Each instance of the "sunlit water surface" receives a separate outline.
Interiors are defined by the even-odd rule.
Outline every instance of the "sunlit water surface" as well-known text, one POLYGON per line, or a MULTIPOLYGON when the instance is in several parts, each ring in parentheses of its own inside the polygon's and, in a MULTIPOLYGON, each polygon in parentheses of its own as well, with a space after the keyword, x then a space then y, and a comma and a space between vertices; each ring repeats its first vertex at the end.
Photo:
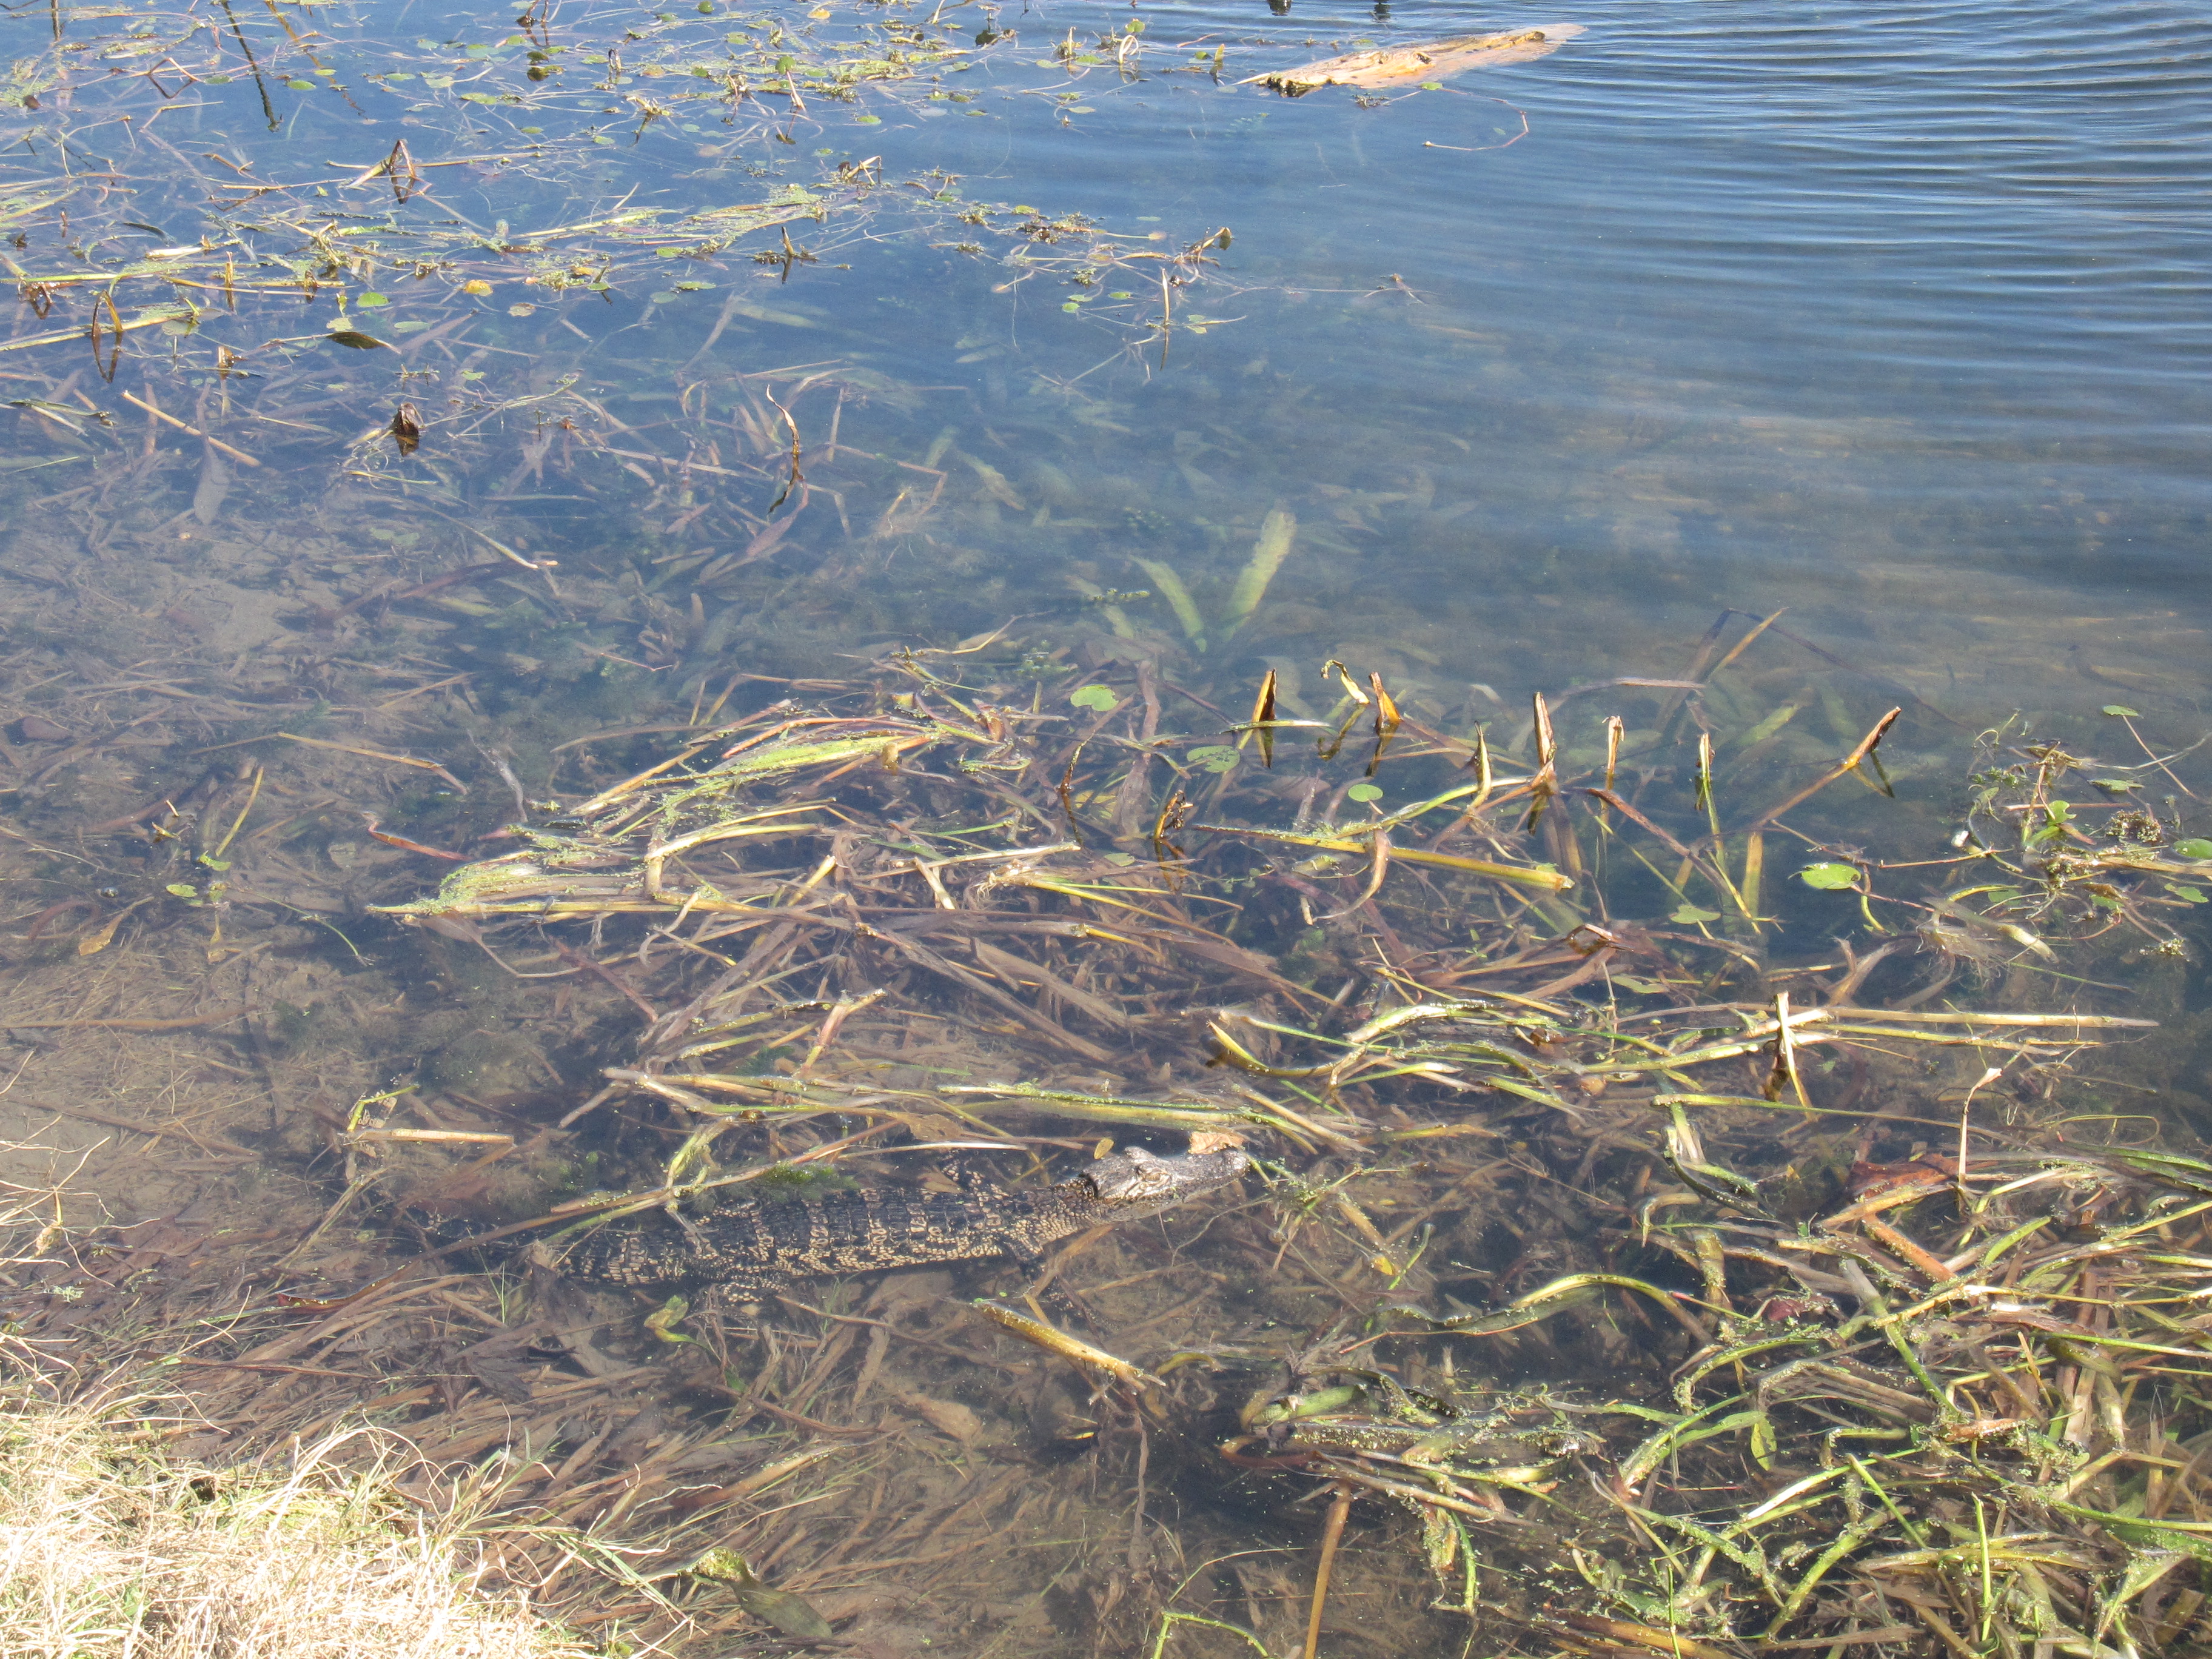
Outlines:
MULTIPOLYGON (((720 287, 655 307, 636 279, 513 320, 496 306, 471 335, 619 397, 813 359, 854 362, 920 392, 902 413, 860 411, 842 440, 912 460, 945 424, 1012 482, 1006 501, 959 500, 897 555, 901 605, 863 625, 962 634, 1066 600, 1068 574, 1129 591, 1148 586, 1132 555, 1169 560, 1196 589, 1227 582, 1269 508, 1293 510, 1308 529, 1239 649, 1306 665, 1365 645, 1449 705, 1474 681, 1501 691, 1667 667, 1721 608, 1789 612, 1795 630, 1975 721, 2021 703, 2061 712, 2127 690, 2181 709, 2199 699, 2206 404, 2206 26, 2179 6, 1957 6, 1894 11, 1611 3, 1577 13, 1308 6, 1276 15, 1254 6, 934 8, 939 24, 1013 34, 942 81, 963 102, 875 95, 811 106, 771 141, 682 106, 638 137, 623 95, 586 92, 574 61, 530 109, 451 100, 528 47, 505 11, 318 8, 325 85, 272 66, 290 44, 264 42, 273 135, 250 78, 196 86, 139 141, 120 97, 77 99, 76 168, 149 173, 153 143, 287 167, 374 161, 400 136, 427 161, 604 131, 592 166, 450 170, 394 218, 454 210, 476 226, 574 223, 623 202, 714 205, 875 156, 893 179, 937 167, 964 198, 1023 204, 1176 250, 1224 226, 1235 240, 1170 307, 1180 325, 1162 342, 1158 268, 1124 264, 1089 287, 1006 263, 1003 241, 966 255, 957 222, 851 244, 783 281, 729 254, 696 272, 720 287), (1363 100, 1340 88, 1288 100, 1238 78, 1338 50, 1549 21, 1588 30, 1543 59, 1363 100), (721 294, 746 284, 810 327, 739 329, 695 357, 721 294), (1142 22, 1141 52, 1061 74, 1051 48, 1142 22), (374 83, 402 52, 459 82, 374 83), (1191 66, 1222 46, 1220 77, 1191 66)), ((647 14, 607 9, 556 18, 546 42, 601 51, 647 14)), ((726 12, 646 26, 716 51, 730 26, 770 15, 726 12)), ((189 240, 201 190, 171 168, 178 194, 145 225, 189 240)), ((390 366, 333 364, 373 416, 390 366)), ((21 161, 70 117, 21 111, 21 161)), ((450 288, 395 289, 387 324, 450 288)), ((9 26, 32 48, 50 21, 24 14, 9 26)), ((819 517, 798 540, 836 560, 819 517)))

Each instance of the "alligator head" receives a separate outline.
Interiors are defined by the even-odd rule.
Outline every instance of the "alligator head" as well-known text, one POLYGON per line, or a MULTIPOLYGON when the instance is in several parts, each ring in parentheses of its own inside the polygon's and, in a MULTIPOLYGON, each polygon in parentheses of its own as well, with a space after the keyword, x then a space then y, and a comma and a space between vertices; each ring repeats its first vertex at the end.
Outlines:
POLYGON ((1073 1196, 1109 1208, 1119 1217, 1151 1214, 1231 1183, 1252 1165, 1243 1152, 1232 1148, 1202 1153, 1160 1156, 1133 1146, 1094 1161, 1065 1188, 1073 1196))

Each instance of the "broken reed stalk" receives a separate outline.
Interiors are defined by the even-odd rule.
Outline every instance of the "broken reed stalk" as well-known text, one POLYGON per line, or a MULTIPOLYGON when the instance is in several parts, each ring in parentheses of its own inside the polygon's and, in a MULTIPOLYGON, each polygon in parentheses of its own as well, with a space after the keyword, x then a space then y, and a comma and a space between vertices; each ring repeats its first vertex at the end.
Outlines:
POLYGON ((1351 1482, 1340 1482, 1336 1488, 1325 1518, 1319 1559, 1314 1580, 1303 1659, 1316 1659, 1324 1609, 1334 1561, 1355 1490, 1351 1482))

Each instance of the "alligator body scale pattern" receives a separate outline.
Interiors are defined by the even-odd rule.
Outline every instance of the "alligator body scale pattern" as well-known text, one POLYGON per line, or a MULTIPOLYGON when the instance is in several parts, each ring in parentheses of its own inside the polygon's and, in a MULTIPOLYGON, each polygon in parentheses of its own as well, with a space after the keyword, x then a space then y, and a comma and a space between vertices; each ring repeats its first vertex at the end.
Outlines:
POLYGON ((726 1206, 693 1221, 657 1216, 637 1224, 611 1225, 581 1238, 561 1254, 561 1268, 574 1276, 640 1287, 702 1284, 732 1299, 759 1299, 796 1279, 994 1257, 1033 1266, 1050 1243, 1089 1228, 1148 1215, 1230 1183, 1249 1165, 1244 1153, 1233 1150, 1164 1158, 1133 1148, 1097 1161, 1071 1182, 1034 1191, 999 1191, 969 1182, 955 1194, 872 1188, 783 1203, 750 1201, 726 1206))

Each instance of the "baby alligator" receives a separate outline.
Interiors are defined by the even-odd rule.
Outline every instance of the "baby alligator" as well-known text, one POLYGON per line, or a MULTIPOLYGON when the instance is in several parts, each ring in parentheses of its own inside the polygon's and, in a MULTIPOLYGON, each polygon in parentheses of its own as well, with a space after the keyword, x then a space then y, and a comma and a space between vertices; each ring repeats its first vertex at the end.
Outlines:
POLYGON ((1044 1246, 1085 1229, 1153 1214, 1231 1182, 1250 1166, 1249 1158, 1236 1149, 1164 1157, 1133 1147, 1092 1162, 1072 1180, 1043 1190, 1009 1192, 982 1187, 963 1172, 962 1191, 944 1194, 878 1188, 829 1194, 818 1199, 777 1203, 743 1202, 681 1224, 662 1215, 635 1227, 605 1227, 568 1247, 560 1263, 563 1271, 579 1277, 635 1286, 710 1285, 718 1299, 737 1303, 762 1300, 796 1279, 1004 1256, 1030 1270, 1040 1265, 1044 1246))

